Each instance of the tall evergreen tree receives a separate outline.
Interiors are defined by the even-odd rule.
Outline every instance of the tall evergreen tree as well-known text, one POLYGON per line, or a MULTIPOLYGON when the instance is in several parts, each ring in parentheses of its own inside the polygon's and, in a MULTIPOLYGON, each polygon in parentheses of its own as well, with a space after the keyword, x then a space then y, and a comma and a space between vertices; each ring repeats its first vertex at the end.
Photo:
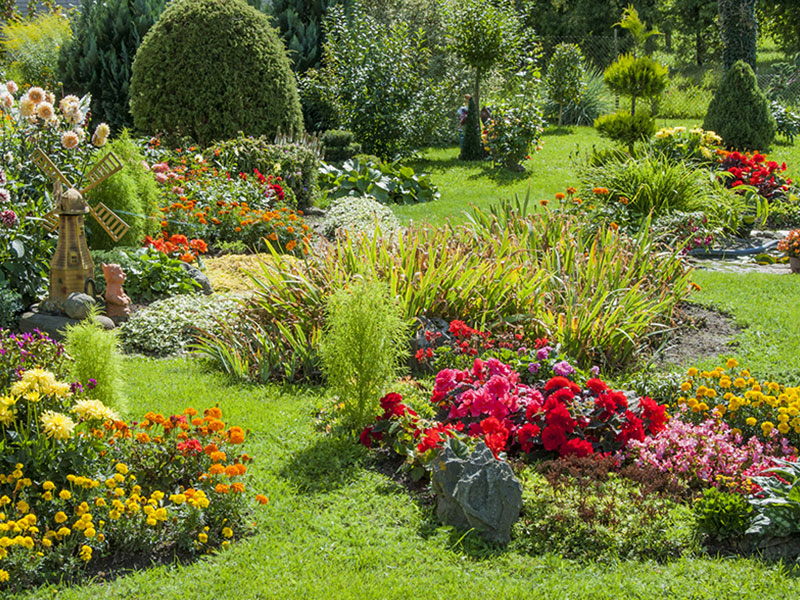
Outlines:
POLYGON ((295 72, 302 73, 318 65, 322 55, 323 35, 323 21, 329 10, 334 6, 340 4, 349 5, 349 0, 274 0, 271 11, 293 62, 293 68, 295 72))
POLYGON ((468 109, 465 121, 463 125, 463 139, 460 157, 461 160, 481 160, 483 156, 482 138, 479 117, 474 98, 470 98, 468 105, 468 109))
POLYGON ((757 19, 755 13, 756 0, 718 0, 719 17, 723 47, 723 63, 726 70, 730 69, 737 60, 744 60, 755 72, 756 66, 757 19))

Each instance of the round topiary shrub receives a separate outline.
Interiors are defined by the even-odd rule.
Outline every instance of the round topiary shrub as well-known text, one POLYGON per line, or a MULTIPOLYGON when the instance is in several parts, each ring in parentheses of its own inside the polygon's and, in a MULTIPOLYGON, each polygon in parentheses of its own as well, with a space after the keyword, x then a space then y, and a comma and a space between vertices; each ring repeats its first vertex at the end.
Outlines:
POLYGON ((775 122, 771 112, 769 102, 764 94, 758 87, 756 77, 750 65, 740 59, 726 72, 720 85, 710 103, 703 125, 703 129, 715 131, 722 139, 726 147, 741 150, 766 150, 773 140, 775 133, 775 122))
POLYGON ((267 16, 240 0, 180 0, 171 4, 143 40, 134 59, 130 91, 132 114, 136 128, 151 133, 163 132, 173 139, 188 138, 206 147, 214 141, 235 137, 240 130, 248 135, 274 135, 278 132, 303 131, 303 119, 295 80, 283 45, 267 16))

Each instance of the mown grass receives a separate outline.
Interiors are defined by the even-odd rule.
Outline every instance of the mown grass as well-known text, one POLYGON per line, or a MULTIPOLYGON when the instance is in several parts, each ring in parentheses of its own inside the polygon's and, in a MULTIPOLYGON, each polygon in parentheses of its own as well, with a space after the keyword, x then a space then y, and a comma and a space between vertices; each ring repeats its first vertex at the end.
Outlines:
MULTIPOLYGON (((523 197, 530 191, 532 206, 537 208, 539 199, 552 199, 554 194, 577 182, 576 163, 575 158, 577 153, 610 146, 609 142, 600 137, 592 127, 548 128, 543 138, 543 148, 527 162, 527 172, 516 173, 503 169, 495 169, 490 162, 467 162, 458 160, 459 148, 430 148, 421 152, 420 158, 409 163, 418 172, 429 172, 442 194, 438 201, 425 204, 393 207, 395 214, 406 225, 410 220, 438 224, 447 219, 457 222, 465 221, 464 212, 472 203, 483 208, 504 198, 523 197)), ((778 137, 770 150, 769 157, 779 162, 787 162, 786 175, 800 181, 800 138, 796 138, 793 145, 778 137)), ((680 125, 691 127, 702 126, 702 120, 658 118, 657 127, 670 127, 680 125)))
POLYGON ((256 457, 250 472, 254 478, 252 490, 269 494, 271 503, 253 513, 258 533, 191 564, 172 564, 126 574, 110 581, 72 587, 48 586, 14 598, 58 598, 80 600, 90 598, 183 600, 216 599, 323 598, 364 599, 468 598, 615 599, 747 599, 788 598, 800 593, 800 582, 777 566, 746 559, 683 559, 665 564, 609 560, 582 564, 550 555, 533 557, 471 543, 459 543, 460 536, 437 524, 430 506, 421 503, 395 482, 373 468, 367 452, 352 441, 339 441, 315 430, 311 414, 320 403, 319 389, 303 388, 254 387, 230 384, 221 376, 205 372, 198 363, 182 359, 155 361, 137 358, 126 361, 127 392, 136 413, 153 410, 171 413, 191 404, 198 408, 219 402, 227 419, 250 429, 245 450, 256 457))
MULTIPOLYGON (((797 300, 800 296, 800 277, 787 274, 783 275, 762 273, 727 273, 702 270, 696 270, 692 279, 701 286, 701 291, 692 294, 691 301, 715 307, 731 315, 737 325, 743 328, 736 338, 737 346, 730 354, 738 359, 742 366, 750 369, 761 377, 770 377, 784 384, 800 385, 800 312, 797 307, 797 300)), ((717 366, 715 361, 706 361, 708 366, 717 366)))

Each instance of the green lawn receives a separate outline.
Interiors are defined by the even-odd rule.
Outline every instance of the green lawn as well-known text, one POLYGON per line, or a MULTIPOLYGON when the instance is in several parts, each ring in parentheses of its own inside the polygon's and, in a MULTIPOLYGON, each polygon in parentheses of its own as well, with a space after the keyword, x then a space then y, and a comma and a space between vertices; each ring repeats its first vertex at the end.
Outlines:
MULTIPOLYGON (((490 162, 467 162, 458 160, 459 148, 429 148, 421 153, 421 158, 409 163, 417 172, 429 172, 441 193, 441 199, 432 203, 394 207, 394 212, 404 224, 411 220, 438 224, 447 219, 458 222, 464 220, 463 212, 473 204, 483 208, 503 198, 513 198, 516 193, 522 197, 530 190, 531 200, 552 199, 555 193, 564 191, 566 187, 577 184, 575 158, 577 151, 586 152, 595 147, 608 147, 611 143, 601 138, 592 127, 573 127, 569 128, 551 128, 545 132, 543 148, 528 161, 526 172, 516 173, 503 169, 495 169, 490 162)), ((800 179, 800 139, 791 146, 780 137, 773 145, 769 156, 778 162, 787 162, 787 175, 796 180, 800 179)), ((701 126, 702 122, 698 120, 657 119, 658 128, 681 125, 689 127, 701 126)))
POLYGON ((150 600, 308 598, 398 599, 437 598, 646 599, 658 598, 725 599, 791 598, 800 593, 800 581, 785 574, 779 567, 744 559, 683 559, 667 564, 620 561, 610 557, 607 562, 582 564, 551 556, 532 557, 511 552, 467 552, 459 543, 459 536, 436 523, 431 510, 386 476, 373 469, 367 453, 352 441, 335 440, 314 430, 312 416, 320 396, 310 388, 253 387, 229 384, 220 375, 205 373, 197 363, 180 359, 154 361, 131 358, 126 363, 130 404, 139 411, 175 412, 190 404, 198 408, 219 402, 227 419, 251 429, 245 450, 256 457, 250 472, 254 477, 252 492, 268 493, 271 503, 255 512, 258 534, 191 564, 162 566, 125 575, 109 582, 72 587, 48 586, 15 598, 59 598, 79 600, 101 598, 150 600))

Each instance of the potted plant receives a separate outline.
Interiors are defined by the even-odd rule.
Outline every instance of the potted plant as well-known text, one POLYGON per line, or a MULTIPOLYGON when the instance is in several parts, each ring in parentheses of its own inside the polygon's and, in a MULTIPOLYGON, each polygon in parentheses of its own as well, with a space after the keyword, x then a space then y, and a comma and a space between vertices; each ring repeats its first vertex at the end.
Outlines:
POLYGON ((796 274, 800 273, 800 229, 796 229, 789 232, 789 234, 782 240, 778 243, 778 249, 786 254, 789 258, 791 272, 796 274))

